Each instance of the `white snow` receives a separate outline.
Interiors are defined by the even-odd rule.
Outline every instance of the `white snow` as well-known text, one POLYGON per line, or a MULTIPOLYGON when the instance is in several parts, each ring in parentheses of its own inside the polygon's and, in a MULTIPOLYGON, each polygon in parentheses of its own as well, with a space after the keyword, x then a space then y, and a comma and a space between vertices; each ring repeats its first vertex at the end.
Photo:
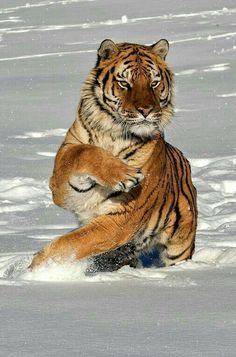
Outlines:
POLYGON ((229 97, 236 97, 236 92, 234 93, 220 94, 216 96, 218 97, 226 98, 229 97))
POLYGON ((1 310, 0 337, 1 341, 0 356, 80 356, 84 357, 111 356, 161 356, 236 356, 235 334, 236 315, 235 294, 236 250, 236 178, 235 63, 236 9, 234 0, 173 2, 141 1, 80 0, 10 1, 3 1, 0 6, 1 75, 0 150, 0 302, 1 310), (101 273, 91 276, 85 274, 89 261, 71 261, 61 264, 50 261, 32 272, 27 269, 35 252, 56 237, 76 228, 78 224, 72 215, 54 206, 48 184, 53 165, 53 158, 68 128, 73 121, 82 81, 96 60, 96 49, 104 38, 149 44, 166 37, 171 45, 167 59, 176 75, 176 114, 166 133, 166 139, 181 149, 191 161, 193 181, 198 191, 199 221, 195 252, 192 260, 167 268, 123 268, 113 273, 101 273))
POLYGON ((56 153, 52 152, 37 152, 38 155, 48 157, 55 157, 56 153))
POLYGON ((1 63, 2 62, 9 61, 21 60, 38 58, 51 57, 59 57, 69 55, 77 55, 83 53, 90 53, 97 52, 94 50, 84 50, 80 51, 65 51, 61 52, 45 53, 36 54, 32 55, 28 55, 12 57, 0 58, 1 63))
POLYGON ((229 69, 229 64, 219 64, 215 65, 209 66, 210 67, 203 70, 205 72, 223 71, 225 71, 229 69))
POLYGON ((52 204, 51 199, 51 195, 47 186, 46 181, 41 182, 41 181, 30 178, 15 177, 10 179, 4 179, 0 180, 0 213, 10 212, 25 211, 33 210, 39 207, 46 207, 52 204))
POLYGON ((211 65, 206 68, 202 68, 197 70, 198 69, 191 69, 185 70, 175 73, 176 76, 191 75, 198 73, 210 72, 221 71, 226 71, 230 69, 230 64, 228 63, 218 63, 220 64, 215 64, 211 65))
POLYGON ((9 13, 16 12, 14 11, 25 9, 37 7, 42 7, 46 6, 47 7, 53 5, 59 5, 59 4, 63 5, 67 5, 80 2, 91 1, 95 1, 93 0, 58 0, 54 1, 51 0, 47 1, 43 1, 35 3, 26 3, 23 5, 8 8, 4 8, 0 9, 0 14, 9 13))
POLYGON ((46 130, 43 132, 26 132, 22 135, 20 135, 10 136, 10 138, 22 139, 35 138, 41 138, 55 136, 60 136, 64 137, 67 131, 67 129, 57 128, 59 129, 50 129, 46 130))

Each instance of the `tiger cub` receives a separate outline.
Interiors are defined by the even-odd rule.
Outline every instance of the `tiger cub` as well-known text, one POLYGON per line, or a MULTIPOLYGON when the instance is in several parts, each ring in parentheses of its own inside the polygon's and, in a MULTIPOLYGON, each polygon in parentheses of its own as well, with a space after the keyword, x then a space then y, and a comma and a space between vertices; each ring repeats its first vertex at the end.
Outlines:
POLYGON ((88 76, 83 86, 76 119, 68 131, 64 140, 56 155, 53 174, 50 180, 50 186, 55 204, 76 213, 82 223, 81 227, 54 240, 34 256, 30 268, 33 268, 50 258, 57 261, 63 261, 72 256, 78 260, 88 257, 93 257, 92 269, 114 270, 126 264, 136 267, 139 256, 145 251, 158 248, 162 264, 166 266, 191 258, 193 253, 197 221, 196 190, 192 183, 189 163, 180 151, 164 140, 163 129, 173 115, 173 74, 165 61, 169 48, 168 41, 163 39, 151 46, 127 43, 115 43, 108 39, 102 42, 98 50, 97 63, 88 76))

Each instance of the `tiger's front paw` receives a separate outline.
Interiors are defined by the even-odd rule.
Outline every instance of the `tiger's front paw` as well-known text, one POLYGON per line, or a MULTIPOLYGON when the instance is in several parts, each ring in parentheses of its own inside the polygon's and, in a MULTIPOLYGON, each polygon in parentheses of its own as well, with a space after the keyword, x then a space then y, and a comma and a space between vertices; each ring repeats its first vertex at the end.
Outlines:
POLYGON ((129 167, 127 171, 128 172, 121 172, 117 173, 116 178, 115 176, 114 182, 111 188, 115 191, 129 192, 131 189, 139 185, 140 183, 144 178, 144 177, 140 169, 137 169, 129 167))

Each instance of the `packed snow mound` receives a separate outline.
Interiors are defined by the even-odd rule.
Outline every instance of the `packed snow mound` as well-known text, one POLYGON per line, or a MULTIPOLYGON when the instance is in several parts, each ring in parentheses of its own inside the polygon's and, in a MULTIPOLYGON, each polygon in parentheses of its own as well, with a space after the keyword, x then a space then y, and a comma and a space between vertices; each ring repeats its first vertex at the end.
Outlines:
MULTIPOLYGON (((85 274, 90 261, 76 262, 72 260, 59 264, 50 260, 33 271, 27 269, 33 257, 31 253, 7 254, 0 256, 0 280, 4 283, 16 281, 69 281, 92 282, 114 281, 126 279, 156 280, 164 284, 174 284, 172 272, 196 269, 204 269, 227 266, 236 266, 236 242, 235 238, 236 224, 236 156, 228 156, 221 158, 213 158, 191 159, 192 173, 198 192, 198 201, 199 219, 195 252, 191 261, 183 262, 173 267, 159 269, 155 267, 133 269, 125 266, 117 272, 107 273, 98 273, 92 276, 85 274)), ((19 178, 0 180, 0 190, 1 210, 5 212, 11 212, 15 210, 32 210, 41 206, 47 207, 51 202, 51 196, 46 181, 41 181, 30 178, 19 178)), ((49 240, 55 237, 52 233, 43 235, 32 234, 27 237, 33 239, 44 239, 49 240)), ((46 231, 49 225, 44 225, 46 231)))
POLYGON ((206 248, 201 248, 196 251, 193 257, 193 262, 200 263, 200 262, 208 264, 222 265, 226 266, 227 265, 236 265, 236 247, 204 247, 206 248))
POLYGON ((9 254, 0 256, 0 286, 2 281, 6 283, 7 280, 12 281, 68 281, 95 282, 116 281, 126 279, 138 279, 142 278, 149 279, 161 280, 166 278, 166 273, 162 272, 157 269, 133 269, 129 267, 124 267, 116 272, 98 273, 93 275, 91 274, 87 274, 87 269, 91 263, 87 259, 77 262, 72 258, 63 263, 59 263, 52 260, 49 260, 32 271, 28 269, 33 257, 33 253, 20 253, 18 254, 9 254))
POLYGON ((0 213, 12 212, 21 211, 27 211, 35 209, 40 207, 44 207, 52 204, 51 199, 51 195, 49 190, 47 181, 42 181, 31 178, 19 177, 13 178, 0 180, 0 213))
POLYGON ((194 182, 198 191, 198 205, 199 213, 198 232, 207 233, 211 235, 214 233, 222 233, 222 241, 225 241, 225 234, 229 235, 236 232, 236 156, 229 156, 229 157, 206 159, 195 159, 191 160, 194 182))
POLYGON ((31 281, 63 282, 68 281, 75 282, 104 282, 126 280, 130 280, 154 281, 158 282, 163 286, 184 286, 195 283, 191 280, 179 279, 175 273, 180 271, 193 270, 199 270, 213 268, 217 268, 225 266, 236 266, 236 248, 198 248, 191 261, 182 262, 173 267, 161 268, 152 267, 150 268, 138 268, 136 269, 126 266, 115 272, 102 272, 92 275, 86 273, 90 263, 87 259, 76 263, 73 259, 63 263, 59 263, 52 260, 49 260, 32 271, 28 269, 34 254, 27 253, 4 255, 0 257, 0 284, 13 284, 13 282, 24 283, 31 281))

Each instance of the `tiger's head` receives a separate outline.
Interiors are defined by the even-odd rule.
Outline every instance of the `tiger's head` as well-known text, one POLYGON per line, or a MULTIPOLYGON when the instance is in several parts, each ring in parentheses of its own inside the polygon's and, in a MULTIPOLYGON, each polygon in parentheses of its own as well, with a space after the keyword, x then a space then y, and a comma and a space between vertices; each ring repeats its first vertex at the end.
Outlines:
POLYGON ((151 46, 126 43, 120 43, 116 44, 111 40, 107 39, 102 42, 98 50, 98 58, 96 66, 91 72, 85 84, 82 99, 91 99, 85 106, 85 110, 87 114, 96 108, 96 123, 103 127, 110 129, 115 126, 120 128, 125 135, 129 134, 144 138, 147 137, 153 137, 158 131, 162 131, 164 126, 168 123, 173 113, 173 106, 172 102, 173 92, 173 74, 166 64, 165 59, 169 49, 169 45, 167 40, 161 40, 151 46))

